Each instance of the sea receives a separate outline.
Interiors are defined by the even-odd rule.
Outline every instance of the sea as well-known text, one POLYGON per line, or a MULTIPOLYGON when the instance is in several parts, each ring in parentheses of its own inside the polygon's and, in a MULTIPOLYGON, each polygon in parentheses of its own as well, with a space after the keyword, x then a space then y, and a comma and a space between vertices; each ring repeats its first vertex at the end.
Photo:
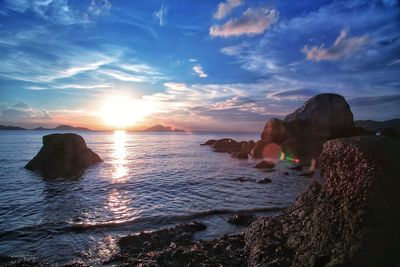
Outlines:
POLYGON ((299 176, 298 172, 289 170, 289 174, 284 174, 292 163, 285 161, 278 161, 275 172, 267 172, 253 167, 258 162, 252 159, 240 160, 232 158, 226 153, 215 153, 210 147, 199 145, 209 139, 232 138, 239 141, 260 139, 258 133, 212 132, 177 132, 155 133, 117 131, 113 132, 75 131, 83 137, 90 148, 102 157, 104 162, 90 167, 79 176, 71 178, 44 179, 37 173, 23 168, 36 155, 42 145, 42 137, 53 132, 28 130, 23 131, 0 131, 0 255, 38 258, 56 265, 73 262, 97 265, 107 260, 118 250, 117 241, 119 237, 195 221, 205 223, 207 230, 196 233, 195 239, 205 240, 243 231, 243 227, 231 225, 226 220, 235 213, 244 212, 266 216, 274 216, 293 202, 299 194, 309 186, 311 178, 299 176), (268 177, 273 181, 269 185, 255 182, 268 177), (254 181, 241 182, 239 178, 244 178, 254 181))

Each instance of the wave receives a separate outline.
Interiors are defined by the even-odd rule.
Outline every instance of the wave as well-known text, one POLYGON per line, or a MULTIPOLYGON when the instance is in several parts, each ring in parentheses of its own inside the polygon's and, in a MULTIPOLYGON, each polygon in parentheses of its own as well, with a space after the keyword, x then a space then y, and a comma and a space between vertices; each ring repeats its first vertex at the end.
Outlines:
POLYGON ((224 215, 242 213, 272 212, 276 212, 281 211, 288 208, 288 206, 278 206, 274 207, 255 208, 249 209, 241 209, 237 210, 231 209, 213 209, 194 213, 186 215, 157 216, 145 217, 140 218, 136 218, 132 220, 121 221, 103 222, 90 222, 74 223, 70 226, 71 230, 77 231, 81 231, 90 230, 101 228, 110 228, 127 226, 129 225, 143 223, 149 223, 155 225, 160 225, 168 223, 169 224, 173 224, 185 222, 197 219, 205 218, 209 216, 220 215, 224 215))

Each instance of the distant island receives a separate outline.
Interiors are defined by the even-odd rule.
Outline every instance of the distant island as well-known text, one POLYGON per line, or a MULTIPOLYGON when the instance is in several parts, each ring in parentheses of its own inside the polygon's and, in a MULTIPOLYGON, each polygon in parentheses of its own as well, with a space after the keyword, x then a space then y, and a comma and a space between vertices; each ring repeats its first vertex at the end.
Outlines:
POLYGON ((355 121, 355 125, 359 127, 363 127, 364 128, 372 131, 379 132, 385 129, 390 128, 400 128, 400 119, 390 119, 392 120, 381 121, 365 120, 361 120, 355 121))
POLYGON ((29 129, 16 126, 10 126, 0 125, 0 130, 46 130, 44 131, 51 130, 74 130, 87 131, 91 131, 90 129, 83 127, 76 127, 68 125, 60 125, 54 128, 50 128, 38 127, 33 129, 29 129))
POLYGON ((145 132, 185 132, 184 130, 172 128, 171 126, 165 126, 158 124, 143 130, 145 132))

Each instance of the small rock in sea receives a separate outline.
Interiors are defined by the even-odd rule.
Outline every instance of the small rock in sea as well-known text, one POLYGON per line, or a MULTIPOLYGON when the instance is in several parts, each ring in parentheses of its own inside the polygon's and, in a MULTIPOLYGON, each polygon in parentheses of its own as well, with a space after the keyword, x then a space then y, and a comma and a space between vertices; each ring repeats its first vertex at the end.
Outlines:
POLYGON ((245 214, 236 214, 229 218, 228 223, 236 225, 244 226, 248 226, 249 225, 256 220, 256 216, 255 215, 245 214))
POLYGON ((230 155, 234 158, 241 159, 248 159, 248 153, 244 151, 238 151, 240 152, 235 152, 230 155))
POLYGON ((303 170, 303 165, 301 164, 296 164, 298 165, 294 165, 294 166, 290 168, 290 170, 301 171, 303 170))
POLYGON ((314 171, 310 171, 306 172, 299 174, 299 176, 309 177, 313 177, 315 173, 314 171))
POLYGON ((264 172, 269 173, 271 172, 275 172, 277 170, 273 169, 265 169, 264 172))
POLYGON ((233 181, 246 182, 252 182, 256 181, 255 179, 246 177, 239 177, 232 179, 233 181))
POLYGON ((289 172, 286 171, 282 173, 285 175, 289 175, 289 172))
POLYGON ((264 168, 271 169, 275 167, 275 163, 271 161, 261 160, 263 161, 261 161, 255 165, 255 168, 264 168))
POLYGON ((79 135, 71 133, 67 133, 65 134, 52 134, 43 136, 43 145, 38 153, 25 167, 26 169, 39 171, 43 177, 47 178, 68 177, 75 176, 88 167, 97 163, 102 162, 102 160, 99 156, 86 146, 84 139, 79 135))
POLYGON ((209 140, 208 140, 203 144, 200 145, 205 146, 207 145, 208 146, 214 145, 217 140, 211 139, 209 140))
POLYGON ((264 179, 258 181, 257 183, 266 184, 273 182, 272 181, 272 180, 268 178, 264 178, 264 179))

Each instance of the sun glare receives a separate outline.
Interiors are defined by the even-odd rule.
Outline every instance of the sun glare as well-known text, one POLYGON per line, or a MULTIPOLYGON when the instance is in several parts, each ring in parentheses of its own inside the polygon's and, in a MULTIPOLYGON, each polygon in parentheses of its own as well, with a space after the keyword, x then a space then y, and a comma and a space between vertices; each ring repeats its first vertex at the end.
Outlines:
POLYGON ((145 119, 145 117, 156 111, 156 108, 154 104, 148 101, 145 101, 141 99, 133 99, 128 97, 120 96, 115 96, 107 99, 104 104, 101 110, 100 115, 103 120, 105 124, 121 129, 132 126, 145 119))

